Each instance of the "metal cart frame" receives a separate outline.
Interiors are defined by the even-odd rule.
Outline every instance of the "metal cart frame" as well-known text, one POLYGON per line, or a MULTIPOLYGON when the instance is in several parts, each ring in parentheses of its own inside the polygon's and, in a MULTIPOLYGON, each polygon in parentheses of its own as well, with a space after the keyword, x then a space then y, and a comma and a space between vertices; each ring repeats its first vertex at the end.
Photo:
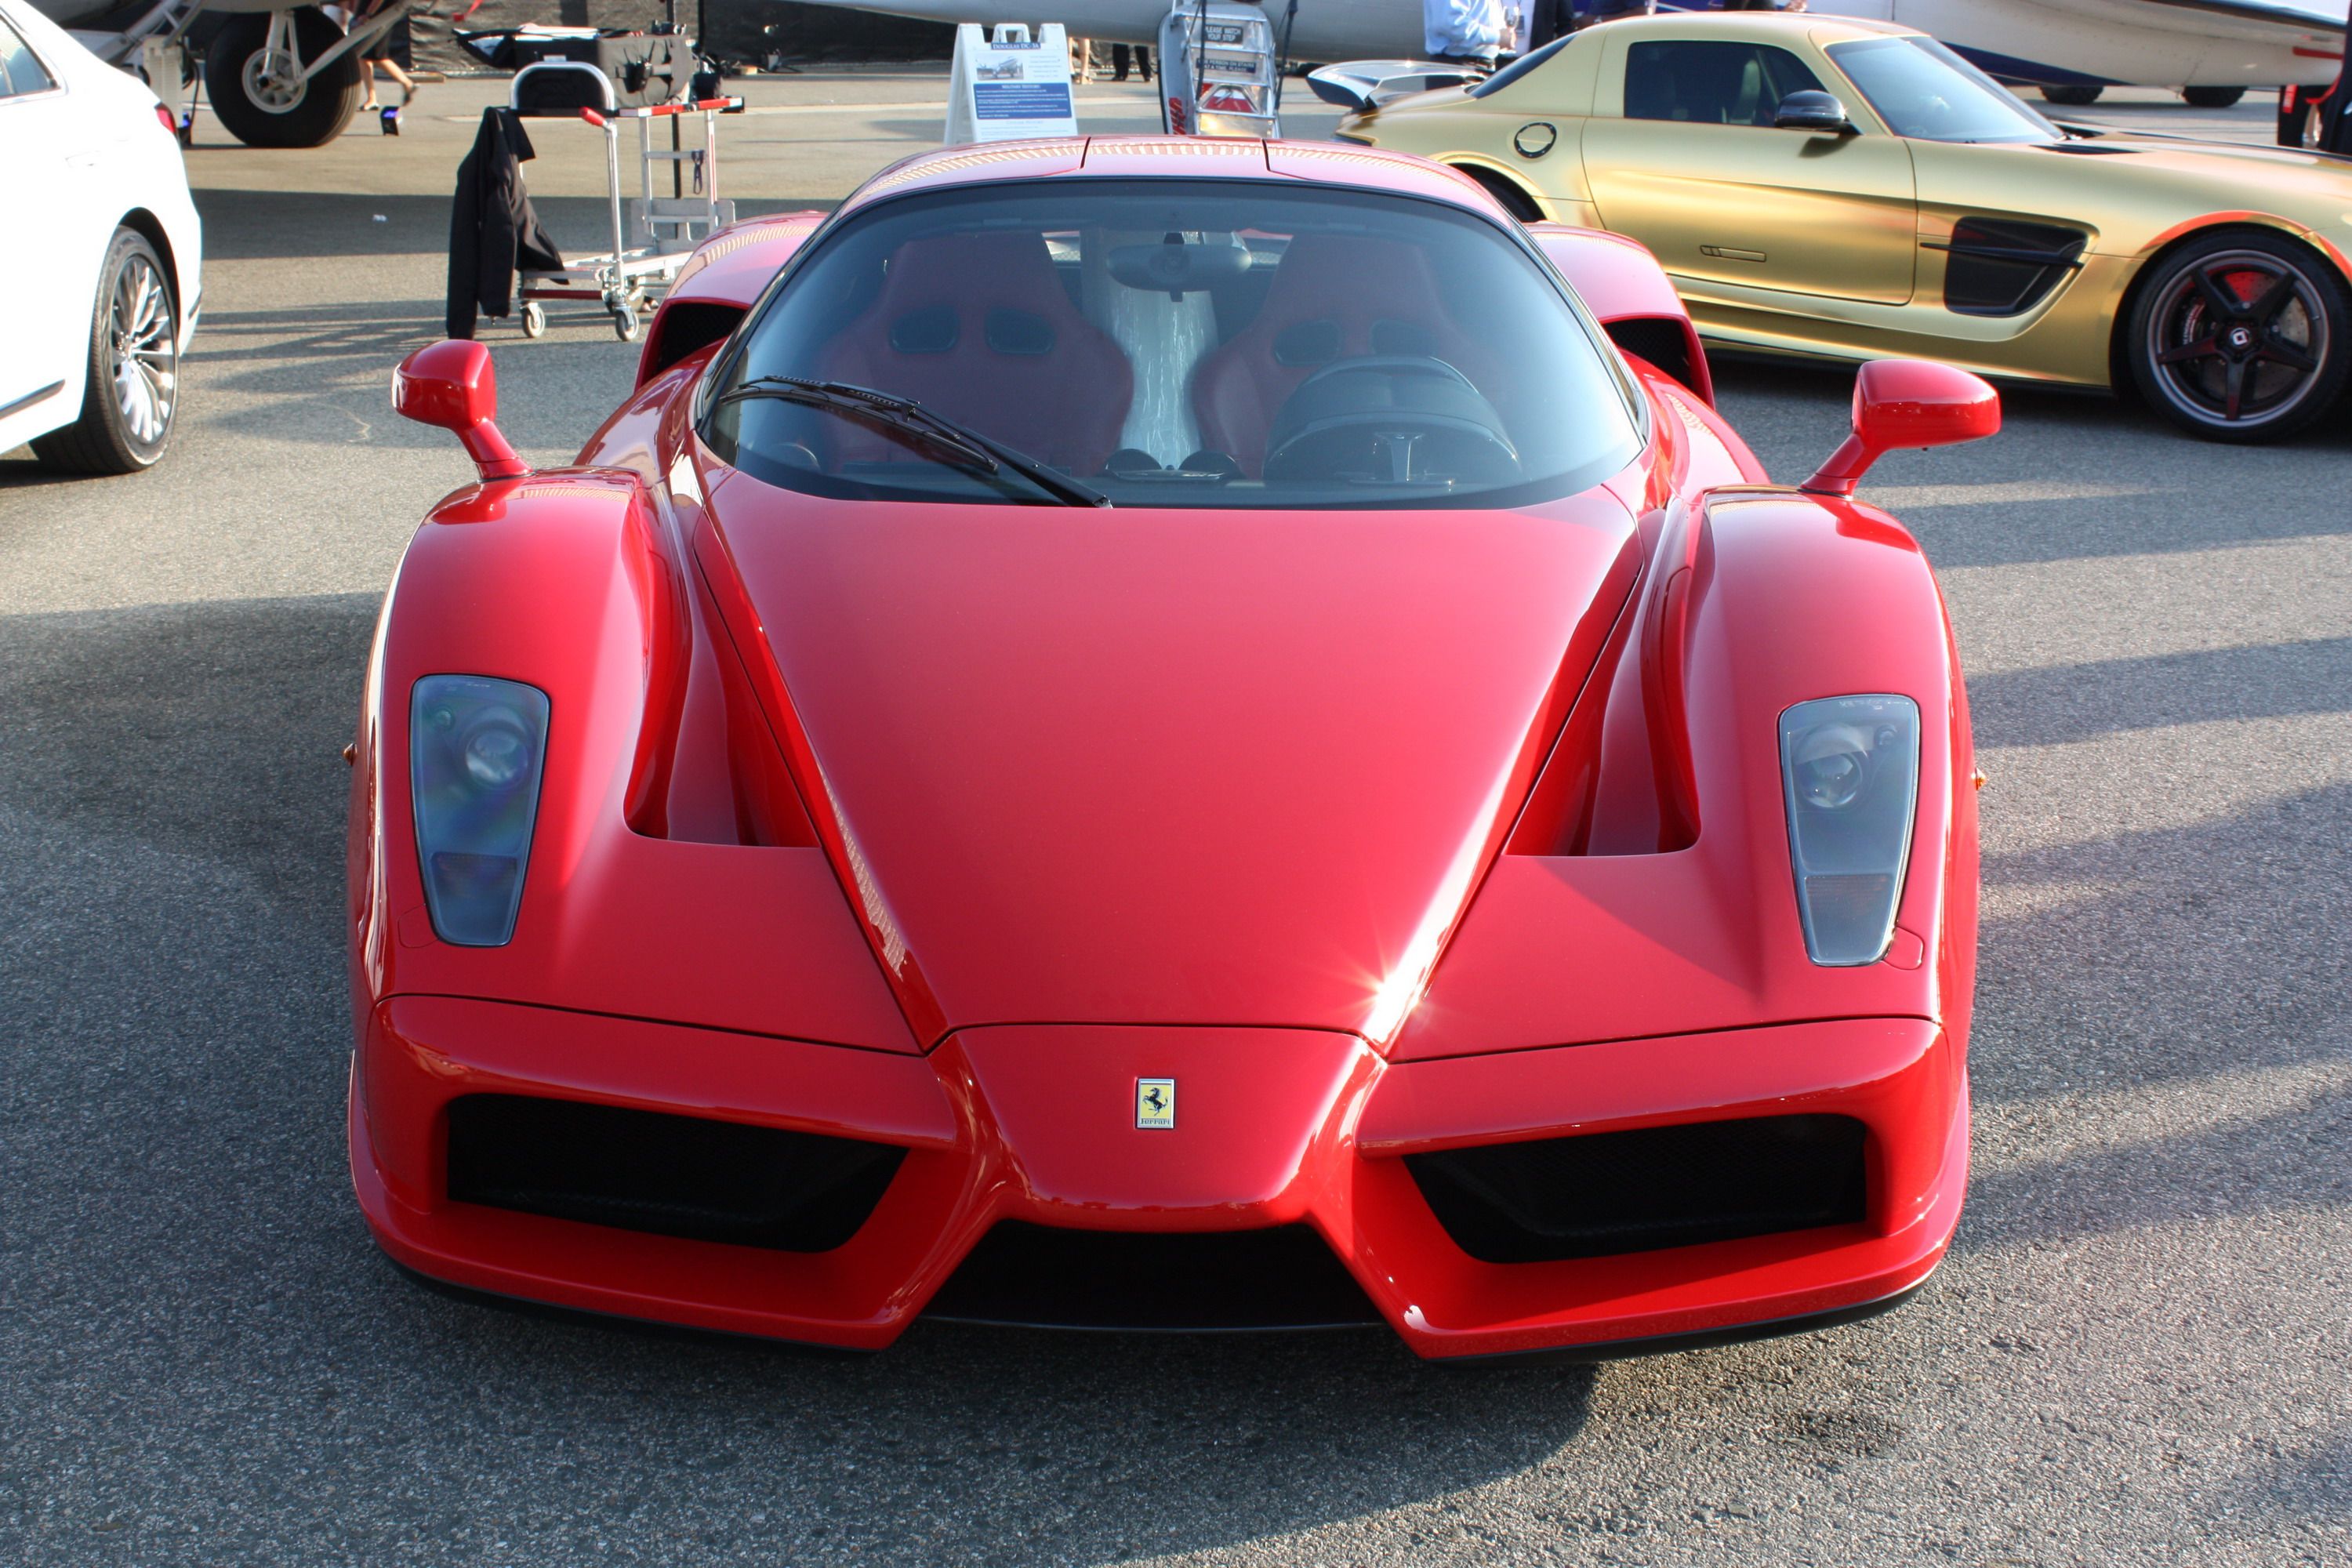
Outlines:
MULTIPOLYGON (((527 337, 539 338, 546 330, 545 300, 595 300, 610 315, 616 335, 625 342, 637 340, 646 310, 665 293, 697 243, 734 220, 734 204, 719 194, 718 115, 743 108, 738 96, 625 108, 531 109, 521 106, 520 91, 510 89, 510 105, 528 118, 575 118, 602 131, 605 143, 610 250, 600 254, 566 258, 563 271, 523 270, 520 275, 520 323, 527 337), (640 189, 625 217, 619 125, 622 121, 635 121, 640 189), (698 113, 704 130, 699 147, 680 146, 676 132, 677 118, 698 113), (673 195, 660 197, 654 193, 656 165, 670 167, 673 195), (651 126, 667 118, 673 124, 672 146, 657 147, 651 126), (595 287, 581 287, 574 275, 589 273, 595 287)), ((605 104, 614 102, 610 80, 596 67, 581 62, 544 61, 527 67, 514 79, 519 86, 529 73, 558 69, 587 72, 597 79, 605 104)))

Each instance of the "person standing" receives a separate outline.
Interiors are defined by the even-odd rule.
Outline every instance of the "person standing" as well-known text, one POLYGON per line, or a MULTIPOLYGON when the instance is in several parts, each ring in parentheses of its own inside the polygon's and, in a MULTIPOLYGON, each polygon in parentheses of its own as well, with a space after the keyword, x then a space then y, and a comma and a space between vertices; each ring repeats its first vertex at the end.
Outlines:
POLYGON ((1654 14, 1656 0, 1575 0, 1575 13, 1570 30, 1579 30, 1610 21, 1654 14))
POLYGON ((1147 82, 1152 79, 1151 51, 1149 46, 1115 43, 1111 50, 1114 81, 1123 82, 1129 79, 1131 64, 1139 72, 1140 79, 1147 82))
POLYGON ((1491 70, 1511 37, 1511 17, 1507 16, 1503 0, 1423 0, 1425 48, 1433 59, 1491 70))
POLYGON ((1528 12, 1528 30, 1524 47, 1530 52, 1546 45, 1571 30, 1572 0, 1531 0, 1528 12))

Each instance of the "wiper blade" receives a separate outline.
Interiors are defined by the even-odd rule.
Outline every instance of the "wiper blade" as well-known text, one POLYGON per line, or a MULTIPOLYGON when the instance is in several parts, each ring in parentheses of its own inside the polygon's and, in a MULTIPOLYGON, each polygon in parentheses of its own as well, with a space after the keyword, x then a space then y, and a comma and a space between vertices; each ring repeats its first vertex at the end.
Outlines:
POLYGON ((753 377, 719 395, 718 405, 750 398, 766 397, 802 403, 874 420, 926 437, 935 445, 962 457, 969 466, 992 475, 1003 468, 1011 470, 1065 504, 1108 508, 1114 503, 1102 492, 971 427, 944 416, 909 398, 842 382, 772 374, 753 377))

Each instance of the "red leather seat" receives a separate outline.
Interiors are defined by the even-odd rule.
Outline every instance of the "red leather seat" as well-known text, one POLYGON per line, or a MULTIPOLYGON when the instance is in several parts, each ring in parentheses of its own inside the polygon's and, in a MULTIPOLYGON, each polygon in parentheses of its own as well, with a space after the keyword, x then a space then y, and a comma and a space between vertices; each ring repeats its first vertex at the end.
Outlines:
POLYGON ((1262 474, 1268 428, 1284 402, 1305 378, 1333 360, 1380 354, 1427 354, 1447 361, 1507 413, 1507 389, 1496 387, 1493 359, 1447 312, 1425 249, 1402 241, 1303 235, 1291 242, 1270 283, 1264 306, 1252 322, 1202 361, 1192 381, 1192 401, 1204 450, 1231 454, 1250 479, 1262 474))
MULTIPOLYGON (((1073 306, 1040 236, 980 233, 911 240, 892 258, 882 287, 871 305, 820 355, 824 376, 908 396, 1030 455, 1083 476, 1098 473, 1117 445, 1132 395, 1133 374, 1122 350, 1073 306)), ((863 426, 837 424, 835 460, 889 460, 904 449, 863 426)))

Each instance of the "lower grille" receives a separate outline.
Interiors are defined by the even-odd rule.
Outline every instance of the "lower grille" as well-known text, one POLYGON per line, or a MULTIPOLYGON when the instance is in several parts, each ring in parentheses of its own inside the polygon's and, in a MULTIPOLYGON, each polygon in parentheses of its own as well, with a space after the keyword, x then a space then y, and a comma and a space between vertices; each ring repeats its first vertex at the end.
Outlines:
POLYGON ((931 1301, 927 1315, 951 1320, 1043 1327, 1188 1331, 1314 1328, 1379 1324, 1381 1315, 1314 1230, 1302 1225, 1237 1232, 1167 1234, 1079 1231, 1006 1220, 992 1227, 931 1301))
POLYGON ((1512 1263, 1595 1258, 1858 1222, 1864 1218, 1864 1126, 1850 1116, 1798 1115, 1734 1120, 1477 1147, 1405 1156, 1406 1164, 1441 1225, 1462 1249, 1484 1262, 1512 1263))
POLYGON ((673 1114, 522 1096, 475 1095, 457 1099, 448 1108, 447 1195, 457 1201, 677 1237, 800 1252, 823 1252, 845 1243, 870 1216, 905 1155, 899 1147, 673 1114))

